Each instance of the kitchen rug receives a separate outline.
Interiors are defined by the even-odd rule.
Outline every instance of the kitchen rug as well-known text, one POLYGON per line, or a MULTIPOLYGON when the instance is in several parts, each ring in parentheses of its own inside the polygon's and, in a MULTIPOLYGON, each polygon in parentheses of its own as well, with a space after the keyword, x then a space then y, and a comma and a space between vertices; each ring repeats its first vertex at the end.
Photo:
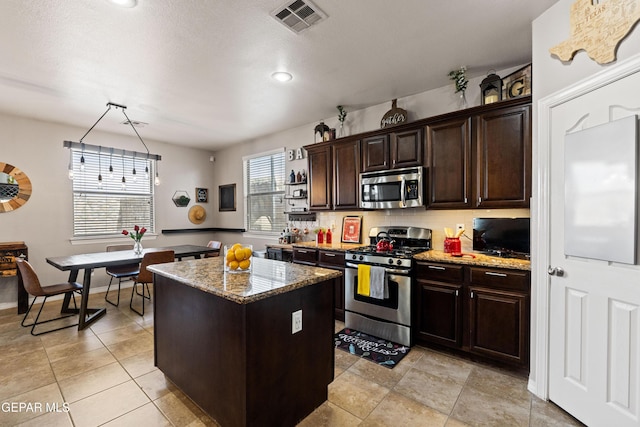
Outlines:
POLYGON ((409 347, 363 333, 349 328, 346 328, 334 335, 334 342, 335 348, 337 348, 391 369, 396 366, 405 355, 410 351, 409 347))

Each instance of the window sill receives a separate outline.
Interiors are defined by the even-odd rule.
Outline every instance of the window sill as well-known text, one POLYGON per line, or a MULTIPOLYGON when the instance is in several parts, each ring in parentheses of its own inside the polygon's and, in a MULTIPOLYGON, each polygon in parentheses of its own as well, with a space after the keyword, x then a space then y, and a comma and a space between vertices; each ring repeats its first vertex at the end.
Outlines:
MULTIPOLYGON (((118 243, 122 244, 126 243, 130 243, 133 241, 128 237, 123 235, 119 237, 117 236, 109 236, 99 237, 95 236, 85 237, 73 237, 69 239, 70 243, 73 245, 80 245, 112 243, 118 243)), ((157 234, 152 234, 146 233, 142 241, 143 247, 145 241, 154 240, 157 238, 157 234)))

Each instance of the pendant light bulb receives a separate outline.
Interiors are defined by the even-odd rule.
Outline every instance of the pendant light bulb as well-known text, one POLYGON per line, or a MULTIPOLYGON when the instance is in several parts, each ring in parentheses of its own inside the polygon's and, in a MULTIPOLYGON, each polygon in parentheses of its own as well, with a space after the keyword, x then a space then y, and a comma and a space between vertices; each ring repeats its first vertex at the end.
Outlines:
POLYGON ((157 170, 156 173, 154 183, 156 186, 159 185, 160 185, 160 180, 157 170))
POLYGON ((137 175, 135 167, 134 166, 132 173, 133 177, 133 181, 134 183, 137 182, 137 175))
POLYGON ((145 166, 145 179, 148 179, 149 177, 149 170, 148 166, 145 166))
POLYGON ((80 169, 83 173, 85 169, 85 159, 83 155, 81 155, 80 162, 80 169))
POLYGON ((72 152, 70 148, 69 150, 69 154, 70 154, 69 158, 68 171, 68 178, 71 180, 73 180, 74 176, 73 163, 72 156, 72 152))
POLYGON ((122 190, 125 190, 126 188, 126 179, 123 175, 121 182, 122 182, 121 187, 122 190))
POLYGON ((111 164, 109 167, 109 172, 108 176, 110 180, 113 179, 113 167, 111 164))
POLYGON ((102 176, 100 173, 98 176, 98 188, 102 188, 103 181, 102 180, 102 176))

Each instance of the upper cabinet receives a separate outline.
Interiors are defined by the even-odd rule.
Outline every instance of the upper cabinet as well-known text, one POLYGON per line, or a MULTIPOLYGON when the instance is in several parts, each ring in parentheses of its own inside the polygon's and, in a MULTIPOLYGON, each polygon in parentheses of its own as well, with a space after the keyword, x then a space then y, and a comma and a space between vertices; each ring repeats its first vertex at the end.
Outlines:
POLYGON ((309 198, 309 204, 310 210, 330 210, 332 207, 332 168, 331 145, 325 144, 318 144, 313 146, 307 146, 308 162, 309 198))
POLYGON ((476 196, 473 206, 481 208, 510 208, 529 207, 531 192, 531 105, 527 104, 497 110, 479 114, 476 119, 475 151, 476 177, 476 196))
POLYGON ((358 209, 359 205, 359 176, 360 170, 359 166, 360 154, 360 140, 350 140, 352 141, 338 142, 333 145, 333 205, 334 209, 358 209))
POLYGON ((422 151, 423 147, 422 128, 399 132, 395 132, 367 137, 362 139, 362 172, 367 172, 400 168, 422 165, 423 159, 422 151))
POLYGON ((340 139, 306 146, 309 164, 309 205, 311 210, 359 209, 359 173, 419 166, 426 167, 425 195, 427 208, 438 209, 495 208, 528 208, 531 195, 532 146, 531 129, 531 97, 527 96, 437 116, 398 126, 393 129, 383 129, 340 139))
POLYGON ((426 125, 426 141, 427 189, 427 208, 436 208, 455 209, 471 207, 471 117, 466 117, 450 119, 426 125))
POLYGON ((318 144, 306 147, 308 155, 309 183, 309 202, 310 210, 317 211, 323 210, 358 209, 359 201, 359 185, 360 141, 356 139, 351 140, 318 144))
POLYGON ((362 172, 368 172, 373 171, 390 169, 389 134, 383 134, 364 138, 362 141, 362 172))

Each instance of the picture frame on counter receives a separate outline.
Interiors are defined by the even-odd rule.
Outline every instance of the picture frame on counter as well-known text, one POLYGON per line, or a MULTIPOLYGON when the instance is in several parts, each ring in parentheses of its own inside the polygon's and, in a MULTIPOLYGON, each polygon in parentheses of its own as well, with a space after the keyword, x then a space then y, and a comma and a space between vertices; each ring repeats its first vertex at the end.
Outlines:
POLYGON ((516 98, 523 96, 530 95, 532 90, 531 83, 531 76, 532 68, 531 64, 529 64, 515 71, 502 79, 504 93, 502 98, 506 100, 516 98))
POLYGON ((343 216, 342 235, 341 242, 346 243, 361 243, 362 216, 343 216))

